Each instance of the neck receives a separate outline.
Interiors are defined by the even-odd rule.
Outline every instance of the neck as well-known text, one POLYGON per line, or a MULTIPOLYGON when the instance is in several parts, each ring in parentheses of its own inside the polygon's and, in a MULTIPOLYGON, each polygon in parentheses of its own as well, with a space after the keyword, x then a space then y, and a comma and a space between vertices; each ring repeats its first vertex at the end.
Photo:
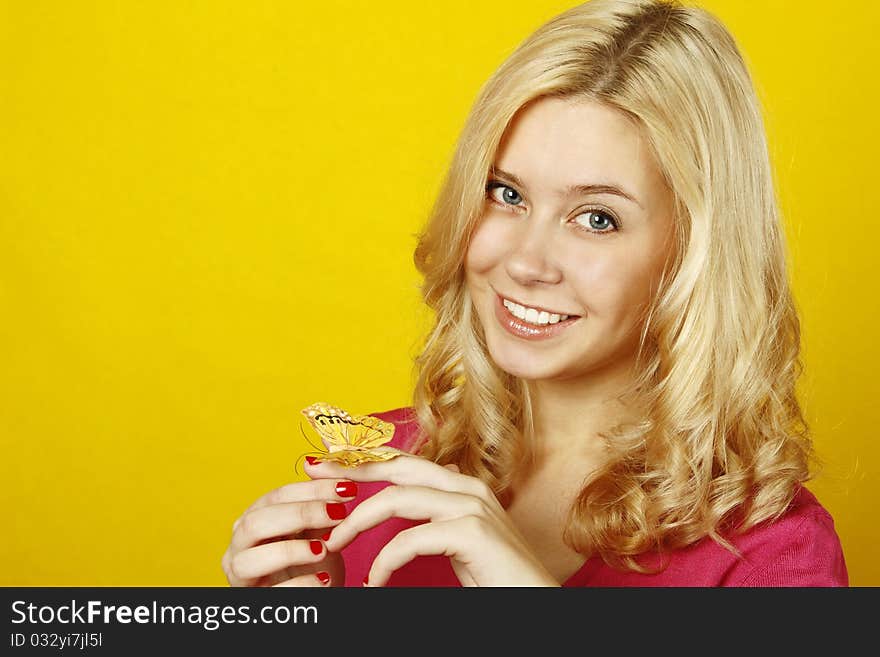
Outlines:
POLYGON ((540 459, 550 459, 557 456, 574 457, 580 453, 594 455, 604 452, 604 443, 599 434, 612 428, 618 423, 631 417, 631 411, 619 398, 632 382, 632 362, 619 362, 610 367, 577 379, 549 380, 534 380, 529 382, 536 437, 535 454, 540 459))

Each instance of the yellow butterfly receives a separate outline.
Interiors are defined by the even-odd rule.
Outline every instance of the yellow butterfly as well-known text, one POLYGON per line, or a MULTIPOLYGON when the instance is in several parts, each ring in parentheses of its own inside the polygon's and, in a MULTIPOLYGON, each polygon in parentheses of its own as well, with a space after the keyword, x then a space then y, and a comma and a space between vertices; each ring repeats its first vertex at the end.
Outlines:
POLYGON ((352 416, 344 410, 322 402, 317 402, 302 410, 302 413, 321 437, 328 449, 314 453, 316 461, 335 461, 347 467, 353 467, 362 463, 389 460, 401 453, 389 447, 381 447, 392 439, 395 428, 395 424, 370 416, 352 416))

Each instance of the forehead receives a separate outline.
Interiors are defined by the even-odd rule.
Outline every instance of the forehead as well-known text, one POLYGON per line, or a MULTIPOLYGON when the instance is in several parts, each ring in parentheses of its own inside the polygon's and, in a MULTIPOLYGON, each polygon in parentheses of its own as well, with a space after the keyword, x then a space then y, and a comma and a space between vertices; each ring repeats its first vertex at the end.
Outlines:
POLYGON ((551 191, 558 190, 569 184, 588 183, 618 183, 628 188, 638 197, 647 197, 652 187, 662 179, 648 144, 634 122, 621 111, 593 101, 550 98, 542 98, 521 108, 506 130, 495 158, 495 165, 520 177, 530 186, 551 191))

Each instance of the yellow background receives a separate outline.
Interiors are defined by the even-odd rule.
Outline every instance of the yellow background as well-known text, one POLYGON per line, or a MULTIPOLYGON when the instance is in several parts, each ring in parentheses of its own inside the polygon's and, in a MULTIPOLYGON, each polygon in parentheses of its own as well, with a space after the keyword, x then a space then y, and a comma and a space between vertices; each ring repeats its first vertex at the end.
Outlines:
MULTIPOLYGON (((220 563, 233 520, 260 494, 299 477, 292 466, 304 449, 299 410, 315 400, 330 401, 358 414, 409 404, 412 360, 430 317, 420 304, 411 252, 478 87, 525 36, 575 2, 511 0, 501 5, 468 1, 385 3, 326 1, 58 2, 34 1, 0 3, 0 423, 3 529, 1 585, 225 585, 220 563)), ((877 9, 873 3, 703 1, 725 21, 742 46, 763 100, 793 261, 792 280, 802 314, 806 371, 801 396, 827 469, 811 486, 836 519, 854 585, 880 585, 876 509, 880 496, 873 402, 878 396, 876 246, 880 232, 868 193, 876 193, 877 9)))

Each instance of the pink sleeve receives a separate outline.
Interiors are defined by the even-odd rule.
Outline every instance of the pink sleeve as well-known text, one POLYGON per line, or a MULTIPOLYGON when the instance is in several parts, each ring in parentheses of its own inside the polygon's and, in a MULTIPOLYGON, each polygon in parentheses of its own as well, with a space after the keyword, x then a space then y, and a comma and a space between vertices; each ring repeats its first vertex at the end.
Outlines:
POLYGON ((768 587, 848 587, 848 574, 839 537, 835 531, 832 518, 827 512, 821 510, 803 516, 796 525, 789 528, 780 527, 787 536, 779 542, 780 548, 763 563, 755 567, 741 582, 739 586, 768 587))

